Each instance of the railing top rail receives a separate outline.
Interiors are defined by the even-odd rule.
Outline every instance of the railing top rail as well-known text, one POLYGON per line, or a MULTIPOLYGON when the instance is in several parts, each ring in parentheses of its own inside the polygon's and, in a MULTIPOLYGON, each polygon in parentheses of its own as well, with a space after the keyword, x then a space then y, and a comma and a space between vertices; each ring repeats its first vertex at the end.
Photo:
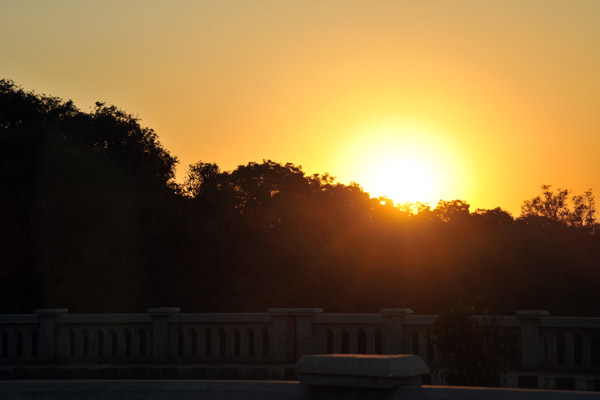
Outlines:
POLYGON ((543 318, 540 322, 540 327, 547 328, 561 328, 594 329, 600 329, 600 317, 558 317, 550 316, 543 318))
POLYGON ((152 321, 151 315, 141 313, 131 314, 64 314, 57 317, 55 321, 58 324, 150 324, 152 321))
MULTIPOLYGON (((312 318, 313 324, 351 324, 382 325, 386 323, 386 318, 402 318, 405 326, 424 326, 431 325, 437 315, 433 314, 398 314, 381 312, 377 313, 325 313, 318 309, 272 309, 268 312, 256 313, 182 313, 178 312, 159 314, 150 312, 146 313, 122 313, 74 314, 68 313, 66 309, 42 309, 30 314, 10 314, 0 315, 0 325, 36 324, 44 318, 53 318, 56 324, 151 324, 154 318, 167 318, 171 323, 196 324, 267 324, 272 322, 275 317, 287 316, 291 318, 302 317, 312 318)), ((497 318, 499 322, 507 326, 516 328, 521 326, 523 321, 538 320, 540 328, 589 329, 600 329, 600 317, 577 317, 551 316, 545 311, 526 310, 517 312, 516 315, 502 316, 475 316, 476 319, 497 318)))
POLYGON ((319 324, 370 324, 381 325, 385 323, 384 317, 380 314, 368 314, 334 313, 324 313, 315 315, 312 323, 319 324))
POLYGON ((264 324, 272 322, 272 316, 267 313, 190 313, 186 314, 177 314, 170 317, 169 321, 175 323, 207 323, 205 324, 214 323, 232 323, 255 324, 264 324))
POLYGON ((480 322, 487 321, 496 321, 501 324, 510 327, 521 327, 521 321, 518 317, 514 316, 507 316, 485 315, 477 315, 473 317, 480 322))
POLYGON ((0 315, 0 326, 7 324, 37 324, 39 321, 37 315, 33 314, 7 314, 3 315, 0 315))
POLYGON ((409 325, 431 325, 433 321, 437 316, 438 315, 430 314, 414 314, 410 315, 407 315, 404 319, 404 324, 409 325))

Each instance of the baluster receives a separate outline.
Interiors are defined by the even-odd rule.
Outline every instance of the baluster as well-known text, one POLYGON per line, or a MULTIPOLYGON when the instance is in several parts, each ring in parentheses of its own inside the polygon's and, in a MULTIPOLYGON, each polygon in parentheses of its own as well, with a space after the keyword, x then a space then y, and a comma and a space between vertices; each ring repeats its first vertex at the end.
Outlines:
POLYGON ((334 333, 331 329, 327 329, 325 332, 326 346, 326 351, 324 351, 328 354, 330 354, 334 353, 334 337, 335 337, 334 333))
POLYGON ((578 332, 574 332, 573 335, 573 350, 574 354, 573 363, 576 366, 581 366, 582 364, 582 352, 583 348, 582 344, 582 335, 578 332))
POLYGON ((189 350, 190 356, 195 357, 198 355, 198 341, 196 328, 192 327, 188 329, 188 333, 190 346, 189 350))
POLYGON ((426 341, 426 359, 425 359, 428 364, 431 364, 435 362, 439 362, 439 354, 436 352, 432 342, 431 341, 428 335, 425 335, 426 341))
POLYGON ((355 328, 351 326, 348 330, 349 338, 349 351, 347 351, 351 354, 357 354, 358 350, 357 341, 357 332, 355 328))
POLYGON ((175 354, 179 357, 185 356, 184 355, 184 335, 182 329, 177 328, 179 329, 176 330, 175 339, 176 352, 175 354))
POLYGON ((31 343, 32 343, 31 339, 32 329, 27 329, 23 331, 23 357, 29 359, 31 358, 32 348, 31 343))
POLYGON ((257 345, 256 349, 257 353, 257 357, 261 358, 265 358, 266 357, 264 353, 264 346, 265 346, 263 337, 264 337, 265 332, 265 328, 262 328, 258 331, 257 336, 257 342, 256 340, 257 345))
POLYGON ((418 338, 418 353, 417 353, 423 360, 427 362, 430 358, 430 356, 428 350, 428 339, 425 331, 424 330, 420 329, 417 334, 418 338))
POLYGON ((341 338, 342 334, 342 330, 338 328, 332 328, 333 334, 333 353, 336 354, 342 353, 342 346, 341 342, 342 342, 341 338))
POLYGON ((590 353, 591 363, 590 363, 592 367, 599 367, 600 365, 600 336, 597 334, 592 334, 590 340, 590 353))
POLYGON ((263 328, 261 332, 261 354, 263 358, 268 358, 271 356, 270 347, 270 343, 271 339, 269 334, 269 330, 267 328, 263 328))
POLYGON ((357 354, 366 354, 368 353, 367 346, 367 335, 366 331, 362 329, 358 329, 356 337, 356 342, 357 346, 356 351, 357 354))
POLYGON ((138 331, 138 354, 140 358, 145 358, 147 355, 147 336, 146 331, 142 328, 141 327, 138 331))
POLYGON ((139 344, 138 329, 135 328, 135 325, 131 330, 131 354, 130 354, 133 359, 137 359, 139 355, 138 352, 139 348, 139 344))
POLYGON ((118 357, 119 355, 118 342, 118 338, 117 334, 114 329, 109 332, 109 342, 108 346, 110 353, 108 354, 112 357, 118 357))
POLYGON ((220 328, 218 332, 218 356, 221 357, 225 357, 227 354, 227 337, 226 332, 224 328, 220 328))
POLYGON ((99 357, 103 357, 105 352, 104 341, 104 335, 103 331, 99 329, 99 330, 96 331, 94 343, 95 353, 94 355, 99 357))
POLYGON ((572 330, 567 332, 566 331, 564 335, 565 343, 565 363, 567 367, 573 367, 574 363, 574 357, 575 359, 574 352, 575 352, 574 345, 574 339, 572 330))
POLYGON ((220 331, 218 328, 211 328, 212 340, 212 347, 211 352, 214 358, 215 357, 219 357, 220 355, 219 348, 220 350, 220 339, 219 335, 220 331))
POLYGON ((225 329, 226 335, 226 356, 230 358, 234 356, 234 330, 230 328, 225 329))
POLYGON ((376 329, 375 332, 375 354, 383 354, 383 330, 381 329, 376 329))
POLYGON ((9 330, 8 334, 7 357, 13 359, 16 357, 15 332, 10 332, 9 330))
POLYGON ((34 329, 32 329, 30 333, 30 350, 31 350, 30 354, 29 354, 31 358, 37 358, 38 356, 39 341, 38 336, 38 332, 34 329))
POLYGON ((124 337, 124 354, 127 358, 132 356, 132 335, 130 330, 126 329, 123 333, 124 337))
POLYGON ((347 329, 343 329, 341 333, 341 353, 347 354, 350 353, 350 335, 348 330, 347 329))
POLYGON ((367 354, 375 354, 375 331, 373 328, 369 327, 367 329, 366 327, 367 339, 367 354))
POLYGON ((87 329, 83 329, 81 333, 81 348, 82 356, 85 357, 89 357, 90 353, 90 346, 89 333, 87 329))
POLYGON ((1 333, 0 331, 0 357, 3 358, 7 358, 8 356, 8 334, 6 331, 2 331, 1 333))
POLYGON ((592 367, 591 366, 591 336, 589 332, 583 332, 582 335, 582 350, 581 354, 582 358, 582 366, 586 368, 592 367))
POLYGON ((552 367, 556 367, 557 363, 556 335, 554 331, 547 331, 545 335, 546 351, 546 365, 552 367))
POLYGON ((419 336, 417 331, 413 330, 407 336, 410 340, 410 347, 412 354, 420 355, 419 342, 419 336))
POLYGON ((105 359, 111 355, 111 351, 109 335, 109 328, 105 326, 102 330, 102 357, 105 359))
POLYGON ((241 350, 242 343, 240 330, 234 327, 233 332, 233 354, 235 357, 239 357, 242 355, 241 350))
POLYGON ((565 365, 565 337, 564 333, 560 332, 555 333, 556 343, 556 364, 559 365, 565 365))
POLYGON ((249 354, 249 332, 251 331, 251 327, 246 329, 241 329, 240 332, 240 356, 245 357, 243 358, 248 358, 249 354))
MULTIPOLYGON (((66 333, 67 331, 63 328, 57 328, 55 334, 54 338, 56 343, 55 353, 58 358, 64 358, 68 356, 68 338, 66 333)), ((41 339, 41 333, 39 333, 38 340, 39 345, 38 350, 39 355, 40 359, 42 358, 41 339)))
POLYGON ((18 358, 22 358, 23 356, 23 336, 22 332, 19 330, 14 333, 15 343, 15 357, 18 358))
POLYGON ((75 331, 71 329, 67 333, 66 338, 67 336, 67 346, 68 356, 71 357, 76 357, 77 353, 76 354, 77 344, 77 339, 75 331))
POLYGON ((213 336, 210 328, 205 328, 203 331, 203 354, 205 357, 209 357, 214 355, 213 344, 213 336))

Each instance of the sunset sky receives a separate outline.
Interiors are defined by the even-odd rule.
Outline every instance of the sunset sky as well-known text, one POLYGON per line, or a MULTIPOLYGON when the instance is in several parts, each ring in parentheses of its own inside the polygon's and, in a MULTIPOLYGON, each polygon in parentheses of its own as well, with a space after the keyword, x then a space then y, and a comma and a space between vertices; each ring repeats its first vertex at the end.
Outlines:
POLYGON ((179 159, 178 179, 183 179, 188 165, 197 161, 215 162, 224 170, 262 159, 299 164, 308 174, 328 172, 343 183, 355 181, 374 196, 386 195, 396 201, 421 200, 435 205, 439 199, 466 199, 474 209, 501 207, 518 216, 522 201, 540 193, 541 184, 550 184, 580 193, 590 188, 600 195, 600 1, 447 1, 353 0, 84 1, 0 1, 0 78, 11 79, 25 89, 73 100, 80 109, 88 112, 96 101, 105 101, 140 117, 142 125, 155 129, 163 145, 179 159))

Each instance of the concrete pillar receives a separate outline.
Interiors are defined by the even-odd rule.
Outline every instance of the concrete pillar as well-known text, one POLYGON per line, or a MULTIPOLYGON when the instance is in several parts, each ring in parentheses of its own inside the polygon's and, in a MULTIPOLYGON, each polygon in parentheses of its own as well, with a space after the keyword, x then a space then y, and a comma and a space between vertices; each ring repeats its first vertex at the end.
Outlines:
POLYGON ((153 325, 152 336, 152 357, 154 363, 163 363, 168 361, 169 355, 169 317, 180 312, 180 308, 176 307, 162 307, 160 308, 150 308, 147 312, 151 316, 153 325))
POLYGON ((305 355, 314 354, 313 343, 313 320, 316 315, 323 312, 322 308, 299 308, 293 310, 291 313, 295 321, 295 352, 294 361, 297 361, 301 356, 305 355))
POLYGON ((514 313, 520 321, 521 333, 521 370, 536 370, 541 369, 543 357, 543 338, 540 329, 540 323, 542 318, 550 315, 548 311, 544 310, 521 310, 514 313))
POLYGON ((292 315, 293 308, 270 308, 267 312, 271 315, 272 321, 269 340, 269 354, 272 363, 287 363, 295 361, 295 342, 294 338, 295 334, 294 319, 292 315))
POLYGON ((385 324, 383 335, 383 354, 404 354, 403 343, 403 321, 405 316, 413 313, 413 310, 408 308, 385 308, 380 311, 384 318, 385 324))
POLYGON ((36 309, 34 313, 38 316, 39 326, 39 354, 40 360, 44 363, 54 363, 56 354, 55 347, 55 321, 58 316, 68 313, 68 309, 60 308, 49 308, 45 309, 36 309))

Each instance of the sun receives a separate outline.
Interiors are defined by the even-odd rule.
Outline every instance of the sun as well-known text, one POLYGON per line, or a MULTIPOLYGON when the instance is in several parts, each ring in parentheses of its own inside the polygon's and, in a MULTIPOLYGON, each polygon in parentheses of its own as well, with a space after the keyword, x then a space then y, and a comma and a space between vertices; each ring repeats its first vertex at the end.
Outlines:
POLYGON ((406 154, 385 154, 389 152, 384 150, 374 157, 372 164, 365 167, 365 185, 368 185, 370 193, 374 196, 385 196, 393 200, 397 203, 414 202, 429 202, 435 195, 436 178, 431 166, 422 158, 418 155, 406 154))
POLYGON ((462 163, 462 158, 456 149, 448 140, 448 135, 437 134, 431 129, 421 126, 403 124, 360 128, 356 133, 347 136, 346 142, 338 153, 338 164, 344 176, 357 183, 373 197, 386 197, 398 204, 422 202, 435 206, 440 199, 452 199, 464 188, 466 179, 465 169, 462 163))

